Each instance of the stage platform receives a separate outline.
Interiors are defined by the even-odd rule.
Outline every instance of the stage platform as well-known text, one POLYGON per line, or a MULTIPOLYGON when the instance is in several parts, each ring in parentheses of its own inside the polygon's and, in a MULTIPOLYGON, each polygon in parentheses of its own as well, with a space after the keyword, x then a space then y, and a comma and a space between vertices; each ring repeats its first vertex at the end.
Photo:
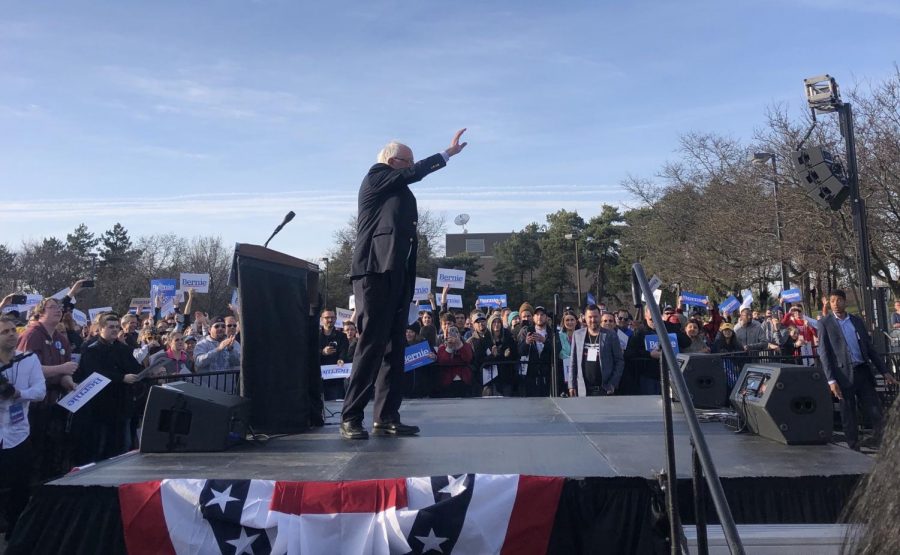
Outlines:
MULTIPOLYGON (((266 479, 300 481, 329 481, 477 473, 577 477, 625 477, 652 478, 665 464, 661 398, 638 396, 569 399, 521 398, 431 399, 404 401, 401 418, 422 427, 420 436, 404 438, 373 436, 367 441, 344 441, 338 436, 339 417, 328 418, 326 426, 310 433, 273 438, 263 445, 244 445, 216 454, 128 454, 56 480, 53 485, 111 485, 167 478, 266 479)), ((860 475, 871 470, 872 458, 835 445, 787 446, 751 434, 736 434, 717 421, 701 424, 721 478, 728 478, 860 475)), ((690 452, 687 428, 678 404, 674 414, 678 477, 690 478, 690 452)), ((339 404, 327 403, 329 410, 340 410, 339 404)))
MULTIPOLYGON (((533 480, 560 484, 555 497, 532 511, 510 515, 507 540, 532 546, 520 553, 667 553, 665 499, 656 476, 665 463, 661 399, 657 397, 606 397, 567 399, 526 398, 432 399, 404 401, 401 418, 422 428, 419 437, 372 437, 366 441, 345 441, 338 436, 339 416, 329 418, 325 427, 303 434, 272 438, 264 444, 246 444, 221 453, 147 454, 132 453, 73 472, 38 489, 21 519, 8 551, 9 555, 43 553, 89 554, 126 552, 126 518, 120 498, 121 485, 142 482, 152 488, 161 479, 195 478, 208 485, 262 479, 283 483, 349 481, 396 478, 430 477, 431 484, 447 484, 461 475, 518 475, 519 484, 533 480), (541 541, 534 542, 521 534, 544 529, 541 541), (543 518, 544 527, 534 527, 531 517, 543 518)), ((735 434, 718 421, 701 424, 735 520, 739 524, 835 524, 858 480, 872 469, 874 459, 837 445, 788 446, 749 434, 735 434)), ((678 405, 674 413, 678 475, 678 503, 683 524, 695 523, 690 479, 690 448, 685 421, 678 405)), ((707 502, 707 521, 717 522, 712 503, 707 502)), ((452 553, 501 552, 459 548, 452 553)), ((327 403, 329 410, 340 410, 338 403, 327 403)), ((485 528, 482 540, 494 533, 485 528)))

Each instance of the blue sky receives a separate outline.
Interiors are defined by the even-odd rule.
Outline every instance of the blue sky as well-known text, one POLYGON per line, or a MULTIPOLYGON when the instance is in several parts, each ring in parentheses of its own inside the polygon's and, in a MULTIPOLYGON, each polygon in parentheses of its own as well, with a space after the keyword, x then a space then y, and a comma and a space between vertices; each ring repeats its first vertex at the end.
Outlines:
POLYGON ((63 236, 82 221, 97 233, 120 221, 135 235, 172 232, 187 236, 218 234, 227 242, 262 243, 288 209, 299 215, 271 245, 295 256, 315 260, 331 245, 333 232, 355 213, 358 184, 382 145, 393 138, 404 141, 420 158, 444 149, 457 128, 467 127, 470 146, 444 169, 415 186, 420 206, 445 215, 451 232, 455 214, 470 212, 469 232, 512 231, 563 207, 590 217, 604 204, 631 205, 619 182, 628 175, 651 176, 676 153, 678 136, 689 131, 714 132, 749 140, 768 106, 781 102, 798 113, 804 108, 802 78, 828 72, 844 86, 887 77, 900 57, 900 3, 889 1, 792 0, 749 2, 332 1, 310 2, 224 0, 216 2, 4 2, 0 27, 0 186, 6 199, 0 241, 11 246, 46 235, 63 236))

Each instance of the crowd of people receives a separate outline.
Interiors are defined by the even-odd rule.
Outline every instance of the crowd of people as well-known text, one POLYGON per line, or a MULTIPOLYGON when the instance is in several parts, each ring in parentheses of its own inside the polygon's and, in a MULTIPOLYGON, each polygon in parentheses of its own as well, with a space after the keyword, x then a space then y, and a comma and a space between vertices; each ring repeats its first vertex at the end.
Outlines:
MULTIPOLYGON (((230 386, 224 380, 213 380, 209 373, 238 369, 240 362, 239 312, 213 318, 202 312, 191 313, 193 290, 188 291, 186 302, 164 316, 161 312, 162 298, 156 298, 150 314, 99 313, 87 326, 79 326, 72 314, 84 281, 77 281, 62 298, 44 298, 25 315, 12 310, 0 317, 0 458, 0 486, 10 488, 10 497, 6 505, 7 539, 26 503, 31 483, 55 478, 78 466, 125 453, 138 445, 139 428, 149 387, 167 375, 207 374, 207 378, 189 378, 223 390, 230 386), (74 414, 59 406, 57 402, 95 372, 111 382, 74 414)), ((0 302, 0 309, 11 304, 15 295, 9 295, 0 302)))
MULTIPOLYGON (((231 381, 207 380, 205 384, 234 392, 234 374, 241 361, 239 312, 230 306, 230 314, 214 317, 191 310, 193 291, 168 314, 161 314, 162 299, 156 298, 151 313, 101 313, 83 328, 73 319, 73 310, 82 282, 76 282, 62 299, 44 298, 27 315, 8 312, 0 320, 0 472, 12 498, 7 505, 7 535, 11 532, 33 480, 45 481, 78 466, 124 453, 136 446, 147 390, 164 375, 185 376, 222 372, 231 381), (72 415, 56 403, 94 372, 112 381, 96 398, 72 415)), ((578 309, 566 308, 555 323, 545 307, 525 301, 516 308, 451 309, 432 295, 406 330, 407 346, 427 343, 432 362, 404 373, 403 395, 408 398, 494 396, 545 397, 556 391, 559 396, 655 395, 660 393, 660 350, 648 346, 647 336, 673 333, 681 353, 767 353, 781 355, 798 363, 814 364, 820 337, 820 320, 827 312, 827 304, 817 319, 806 315, 799 304, 782 313, 780 305, 760 311, 747 307, 734 314, 722 313, 714 303, 702 308, 664 306, 662 323, 654 322, 648 311, 635 315, 626 309, 612 310, 593 304, 578 309)), ((337 323, 335 310, 322 309, 319 343, 321 365, 352 365, 359 335, 353 318, 337 323)), ((324 380, 325 400, 344 398, 345 379, 324 380)), ((900 339, 900 305, 897 301, 891 323, 894 335, 900 339)), ((0 308, 11 303, 12 294, 0 301, 0 308)))
MULTIPOLYGON (((556 374, 559 395, 621 395, 660 394, 660 350, 647 350, 647 336, 659 334, 649 312, 636 315, 627 309, 611 310, 604 306, 589 305, 579 310, 567 307, 554 324, 545 307, 525 301, 517 309, 480 307, 469 310, 452 309, 432 295, 420 308, 417 319, 406 328, 406 343, 410 347, 427 341, 433 363, 404 372, 403 392, 405 397, 549 396, 552 378, 556 374), (594 361, 600 361, 599 368, 610 370, 602 375, 594 375, 594 361), (585 379, 583 363, 587 361, 590 375, 585 379), (585 342, 593 352, 586 353, 585 342)), ((781 305, 759 310, 748 306, 731 313, 720 311, 715 302, 702 307, 691 307, 680 303, 662 308, 664 334, 675 334, 680 352, 765 356, 805 365, 816 365, 819 320, 829 313, 827 302, 816 317, 808 315, 801 304, 794 304, 785 312, 781 305)), ((343 323, 343 332, 335 327, 335 312, 329 308, 321 311, 320 364, 352 364, 357 332, 352 318, 343 323)), ((341 399, 345 391, 342 379, 325 381, 326 400, 341 399)), ((892 325, 900 335, 900 301, 892 325)), ((446 288, 439 297, 446 300, 446 288)))

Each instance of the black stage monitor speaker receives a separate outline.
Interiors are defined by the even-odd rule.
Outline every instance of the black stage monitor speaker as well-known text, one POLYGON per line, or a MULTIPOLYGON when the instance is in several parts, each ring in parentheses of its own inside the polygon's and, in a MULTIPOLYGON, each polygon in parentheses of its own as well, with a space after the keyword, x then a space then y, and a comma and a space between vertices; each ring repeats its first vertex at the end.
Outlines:
MULTIPOLYGON (((697 353, 677 354, 680 368, 695 407, 700 408, 719 408, 728 405, 728 392, 725 373, 723 367, 722 356, 717 354, 697 353)), ((673 391, 673 399, 678 400, 677 392, 673 391)))
POLYGON ((764 437, 786 444, 821 444, 830 442, 833 429, 833 410, 832 399, 825 375, 819 368, 782 364, 746 364, 743 369, 737 383, 730 396, 731 404, 743 418, 749 430, 764 437))
POLYGON ((246 435, 249 415, 249 401, 239 396, 231 395, 208 387, 187 382, 173 382, 162 386, 153 386, 148 395, 141 434, 140 451, 144 453, 175 452, 202 452, 221 451, 243 440, 246 435))

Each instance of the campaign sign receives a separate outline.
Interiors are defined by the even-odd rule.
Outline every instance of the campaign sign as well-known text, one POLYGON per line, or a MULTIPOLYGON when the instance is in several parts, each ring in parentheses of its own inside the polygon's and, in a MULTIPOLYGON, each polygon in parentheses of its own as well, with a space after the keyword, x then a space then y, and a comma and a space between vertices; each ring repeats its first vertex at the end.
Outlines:
POLYGON ((462 296, 453 294, 446 294, 447 300, 446 300, 448 308, 463 308, 462 296))
POLYGON ((431 291, 431 282, 430 278, 416 277, 415 284, 414 294, 413 299, 415 301, 426 300, 428 299, 428 295, 431 291))
POLYGON ((196 293, 208 293, 210 281, 210 274, 182 273, 180 275, 180 289, 186 291, 192 287, 196 293))
POLYGON ((430 364, 434 360, 430 357, 432 351, 427 340, 405 348, 405 362, 404 371, 408 372, 414 369, 430 364))
MULTIPOLYGON (((653 334, 645 336, 645 348, 650 352, 659 348, 659 338, 657 334, 653 334)), ((679 354, 679 349, 677 335, 673 333, 669 333, 668 335, 670 343, 675 354, 679 354)))
POLYGON ((727 312, 731 313, 740 307, 740 303, 733 294, 724 301, 719 305, 720 312, 727 312))
POLYGON ((707 306, 708 300, 708 296, 698 294, 689 292, 682 292, 681 296, 683 304, 690 306, 698 306, 702 307, 707 306))
POLYGON ((411 303, 409 308, 408 315, 408 324, 412 324, 418 320, 418 316, 419 306, 417 303, 411 303))
POLYGON ((336 315, 335 328, 343 329, 343 321, 352 319, 353 312, 350 310, 342 308, 336 308, 336 315))
POLYGON ((465 270, 459 270, 439 268, 437 274, 436 287, 441 288, 447 285, 449 285, 451 289, 463 289, 465 286, 465 280, 466 274, 465 270))
POLYGON ((104 313, 113 312, 112 307, 106 306, 108 307, 93 308, 88 310, 88 315, 91 321, 94 321, 97 315, 104 313))
POLYGON ((155 300, 158 295, 162 295, 161 311, 162 315, 166 315, 174 311, 174 306, 177 288, 178 288, 178 281, 174 279, 155 279, 150 281, 150 298, 155 300))
POLYGON ((94 372, 85 380, 81 382, 77 388, 59 400, 58 405, 72 413, 76 412, 86 404, 110 383, 110 379, 98 373, 94 372))
POLYGON ((802 296, 801 292, 799 288, 790 289, 783 291, 781 296, 784 302, 802 302, 802 296))
POLYGON ((23 306, 27 307, 29 310, 37 306, 42 300, 43 296, 39 294, 26 294, 26 302, 23 306))
POLYGON ((23 305, 8 305, 2 308, 2 313, 4 314, 15 311, 20 313, 27 312, 28 308, 23 305))
POLYGON ((60 290, 52 295, 51 298, 52 298, 60 301, 68 294, 69 288, 67 287, 60 290))
POLYGON ((88 316, 82 311, 77 309, 73 309, 72 314, 74 320, 77 325, 84 327, 88 324, 88 316))
POLYGON ((650 289, 653 290, 659 289, 662 284, 662 280, 658 277, 660 276, 654 274, 648 283, 650 289))
POLYGON ((479 295, 476 302, 476 308, 487 307, 502 308, 508 306, 507 295, 505 294, 496 294, 492 295, 479 295))
POLYGON ((130 308, 137 308, 145 306, 151 306, 152 302, 150 297, 145 297, 143 298, 132 298, 130 302, 130 308))
POLYGON ((346 364, 342 365, 321 365, 321 376, 323 380, 349 378, 352 370, 352 364, 346 364))
POLYGON ((742 301, 740 307, 741 309, 748 308, 752 305, 753 300, 754 300, 752 292, 749 288, 741 291, 742 301))

